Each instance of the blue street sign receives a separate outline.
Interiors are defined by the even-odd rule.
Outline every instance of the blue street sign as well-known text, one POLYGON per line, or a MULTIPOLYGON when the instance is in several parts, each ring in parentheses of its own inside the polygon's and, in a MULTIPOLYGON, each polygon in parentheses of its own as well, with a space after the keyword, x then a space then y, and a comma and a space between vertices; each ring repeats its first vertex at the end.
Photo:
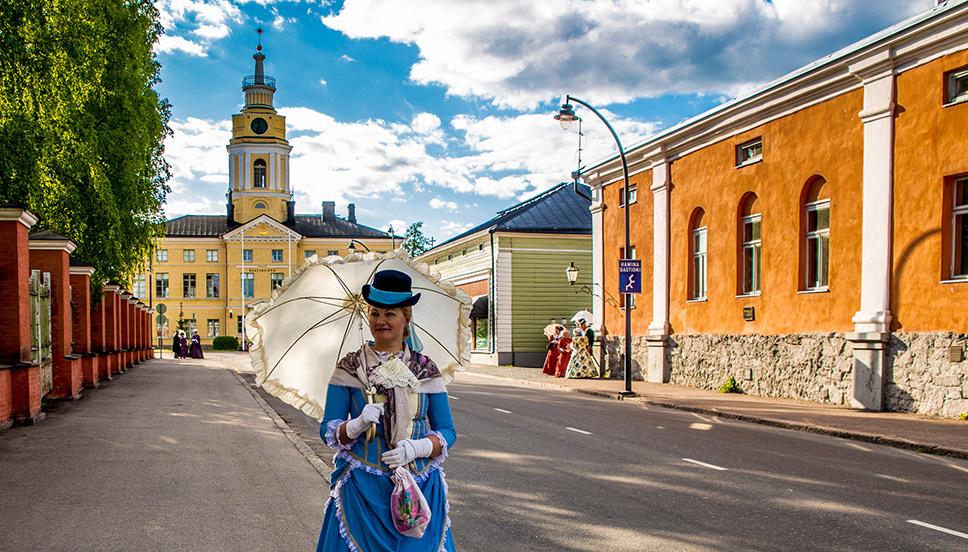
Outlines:
POLYGON ((641 260, 633 259, 619 259, 619 293, 641 293, 641 260))

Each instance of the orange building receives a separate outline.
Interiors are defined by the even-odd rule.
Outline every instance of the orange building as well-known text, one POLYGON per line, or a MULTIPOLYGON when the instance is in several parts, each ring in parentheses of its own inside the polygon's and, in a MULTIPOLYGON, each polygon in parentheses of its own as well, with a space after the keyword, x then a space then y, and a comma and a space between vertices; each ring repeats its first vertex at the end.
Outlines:
MULTIPOLYGON (((629 149, 631 229, 631 257, 643 259, 643 281, 653 283, 637 297, 632 312, 633 366, 649 380, 717 389, 730 375, 750 394, 788 397, 861 407, 955 416, 968 411, 968 362, 964 361, 968 326, 968 2, 948 2, 780 78, 761 89, 669 129, 629 149)), ((618 259, 625 256, 622 167, 616 156, 587 171, 585 179, 592 187, 594 281, 616 294, 618 259)), ((611 302, 595 300, 596 323, 605 325, 614 373, 620 373, 624 313, 611 302)))

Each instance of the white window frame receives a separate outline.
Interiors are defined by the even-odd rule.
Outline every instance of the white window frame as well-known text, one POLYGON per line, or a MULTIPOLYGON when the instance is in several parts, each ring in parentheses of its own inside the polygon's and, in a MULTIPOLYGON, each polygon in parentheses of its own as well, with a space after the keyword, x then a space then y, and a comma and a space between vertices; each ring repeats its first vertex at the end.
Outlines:
POLYGON ((968 101, 968 66, 945 73, 945 105, 952 105, 962 103, 968 101), (956 96, 954 91, 957 85, 957 81, 965 80, 966 82, 964 90, 956 96))
POLYGON ((627 194, 629 201, 629 205, 637 204, 637 184, 630 184, 628 193, 626 194, 624 186, 620 188, 620 203, 619 207, 624 209, 625 205, 625 199, 627 194))
POLYGON ((218 262, 218 249, 206 249, 206 262, 218 262))
POLYGON ((271 249, 271 256, 272 262, 277 263, 284 262, 284 253, 282 249, 271 249))
POLYGON ((826 229, 811 231, 805 227, 804 243, 805 253, 804 289, 807 291, 825 291, 829 289, 830 262, 829 257, 830 225, 830 199, 826 199, 808 203, 805 207, 805 224, 809 224, 810 212, 817 211, 826 208, 828 215, 828 224, 826 229), (811 259, 810 242, 811 238, 816 238, 821 246, 816 256, 817 266, 817 275, 823 274, 825 281, 816 285, 809 281, 810 273, 810 263, 811 259), (822 238, 826 238, 827 248, 826 256, 827 262, 826 268, 818 265, 824 257, 822 246, 824 242, 822 238))
POLYGON ((155 284, 156 288, 155 293, 158 299, 166 298, 170 298, 170 284, 169 273, 155 273, 155 284), (159 290, 158 283, 162 283, 162 291, 159 290))
POLYGON ((338 256, 340 255, 339 250, 328 250, 327 252, 327 256, 338 256))
POLYGON ((207 337, 218 337, 220 334, 220 319, 207 319, 207 337))
POLYGON ((183 273, 183 297, 192 299, 197 298, 197 273, 183 273), (191 283, 186 289, 186 284, 190 277, 191 283))
POLYGON ((242 274, 242 294, 246 299, 250 299, 254 298, 254 273, 246 272, 242 274), (251 292, 247 293, 247 288, 251 288, 251 292))
POLYGON ((285 278, 285 273, 271 273, 270 278, 270 291, 273 291, 279 287, 281 287, 282 283, 285 278))
POLYGON ((304 259, 308 259, 313 256, 317 254, 315 249, 312 250, 305 250, 304 253, 304 259))
POLYGON ((188 263, 194 263, 196 259, 196 253, 194 249, 183 249, 183 262, 188 263))
POLYGON ((168 249, 158 249, 156 252, 156 262, 168 262, 168 249))
POLYGON ((206 273, 206 298, 213 299, 220 297, 220 273, 206 273), (214 290, 214 294, 210 293, 214 290))
POLYGON ((957 247, 958 241, 956 233, 958 228, 957 222, 959 216, 963 216, 968 217, 968 177, 956 179, 951 199, 952 203, 951 234, 951 266, 950 277, 954 280, 963 280, 968 279, 968 272, 962 274, 957 272, 958 251, 957 247), (965 204, 961 205, 957 205, 957 197, 958 187, 963 185, 967 188, 965 193, 966 199, 965 204))
POLYGON ((763 142, 762 138, 757 138, 741 144, 736 147, 736 152, 735 165, 737 168, 757 163, 763 160, 763 142), (746 151, 758 147, 760 151, 756 154, 748 157, 746 155, 746 151))
POLYGON ((693 280, 690 284, 690 300, 695 301, 702 301, 707 299, 708 288, 707 285, 708 261, 708 226, 703 226, 693 230, 690 235, 691 243, 691 259, 693 280), (697 240, 701 236, 703 239, 703 250, 699 252, 697 240))
POLYGON ((242 249, 242 262, 252 263, 254 256, 252 249, 242 249))
POLYGON ((761 258, 762 236, 762 213, 756 213, 742 218, 742 227, 741 229, 743 238, 742 249, 742 267, 741 271, 742 275, 742 289, 743 295, 759 295, 761 291, 761 258), (750 257, 752 261, 753 267, 752 289, 746 289, 747 279, 746 250, 752 251, 750 257), (760 231, 760 237, 746 241, 746 226, 755 222, 759 223, 760 231))
MULTIPOLYGON (((268 171, 266 162, 262 159, 256 159, 253 163, 253 187, 256 188, 263 189, 267 188, 267 175, 268 171), (260 178, 259 169, 261 169, 261 181, 260 178)), ((262 208, 265 208, 264 203, 262 208)), ((255 206, 259 209, 258 205, 255 206)))
POLYGON ((134 295, 139 298, 145 298, 147 290, 146 285, 146 274, 136 274, 134 282, 134 295))

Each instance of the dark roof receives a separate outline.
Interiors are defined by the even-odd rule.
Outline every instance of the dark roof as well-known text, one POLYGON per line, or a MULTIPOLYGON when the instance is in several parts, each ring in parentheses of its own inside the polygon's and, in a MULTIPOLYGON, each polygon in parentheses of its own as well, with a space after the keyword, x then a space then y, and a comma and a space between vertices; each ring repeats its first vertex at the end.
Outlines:
MULTIPOLYGON (((588 235, 592 234, 592 219, 590 210, 591 200, 575 192, 573 183, 561 183, 536 196, 497 213, 495 217, 437 245, 431 251, 484 230, 495 232, 501 231, 531 233, 546 233, 588 235)), ((590 194, 589 188, 584 185, 579 185, 584 194, 590 194)))
POLYGON ((39 240, 43 241, 48 240, 52 241, 57 240, 65 240, 69 241, 69 238, 66 237, 48 230, 43 230, 32 233, 28 236, 30 240, 39 240))
MULTIPOLYGON (((321 215, 314 215, 296 214, 295 220, 282 223, 305 237, 368 238, 389 238, 388 234, 376 229, 340 218, 324 222, 321 215)), ((229 224, 226 215, 186 215, 166 221, 166 237, 219 237, 237 228, 242 225, 234 222, 229 224)))

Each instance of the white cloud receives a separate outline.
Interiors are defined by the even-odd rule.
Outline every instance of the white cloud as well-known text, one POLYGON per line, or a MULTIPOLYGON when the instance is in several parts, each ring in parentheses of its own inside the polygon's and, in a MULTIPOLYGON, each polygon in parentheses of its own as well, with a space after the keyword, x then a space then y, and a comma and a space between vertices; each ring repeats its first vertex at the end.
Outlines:
POLYGON ((440 220, 440 226, 442 234, 442 239, 447 239, 467 230, 473 227, 475 223, 467 223, 445 220, 440 220))
POLYGON ((394 235, 402 236, 404 232, 405 232, 409 225, 406 221, 399 219, 392 219, 380 228, 385 232, 389 232, 392 227, 394 235))
POLYGON ((319 84, 322 86, 326 86, 328 85, 328 81, 325 79, 319 79, 319 84))
POLYGON ((735 95, 933 5, 931 0, 882 0, 878 2, 853 2, 842 0, 722 0, 714 2, 687 0, 655 0, 648 2, 591 2, 580 0, 513 1, 467 0, 346 0, 339 11, 322 19, 326 25, 353 38, 381 38, 418 47, 420 59, 411 67, 410 80, 420 84, 441 84, 454 96, 488 98, 497 106, 529 109, 560 96, 564 90, 596 104, 616 103, 668 93, 723 92, 735 95))
POLYGON ((353 58, 345 54, 344 54, 340 56, 340 59, 346 62, 353 62, 357 61, 353 58))
MULTIPOLYGON (((335 201, 342 206, 349 202, 376 198, 404 203, 416 193, 433 192, 433 188, 509 200, 533 194, 567 179, 576 166, 577 135, 575 129, 563 133, 550 114, 476 117, 461 114, 443 125, 437 115, 425 113, 414 116, 410 125, 379 120, 341 122, 327 114, 305 107, 289 107, 278 110, 287 117, 291 155, 291 184, 300 208, 311 209, 322 201, 335 201)), ((173 169, 171 204, 178 205, 200 195, 212 199, 208 204, 216 212, 222 212, 222 198, 228 182, 225 146, 231 137, 231 122, 191 118, 172 121, 173 136, 166 142, 166 156, 173 169)), ((612 138, 604 128, 586 129, 585 162, 597 160, 614 153, 612 138)), ((605 114, 629 145, 655 130, 654 124, 627 120, 605 110, 605 114)), ((464 198, 444 199, 437 197, 429 200, 430 208, 456 212, 464 198)))
POLYGON ((458 207, 457 203, 453 201, 446 201, 439 198, 434 198, 429 201, 429 206, 434 209, 447 209, 453 211, 457 209, 458 207))
POLYGON ((205 48, 201 44, 179 36, 161 35, 155 47, 156 51, 160 53, 168 53, 177 51, 181 51, 196 56, 207 56, 205 48))
POLYGON ((192 55, 206 55, 208 46, 213 42, 227 37, 231 32, 230 24, 240 24, 243 20, 243 14, 236 4, 227 0, 158 0, 155 4, 159 11, 159 19, 165 29, 165 33, 156 48, 161 53, 183 51, 192 55), (197 42, 187 39, 184 35, 192 35, 202 40, 197 42))

